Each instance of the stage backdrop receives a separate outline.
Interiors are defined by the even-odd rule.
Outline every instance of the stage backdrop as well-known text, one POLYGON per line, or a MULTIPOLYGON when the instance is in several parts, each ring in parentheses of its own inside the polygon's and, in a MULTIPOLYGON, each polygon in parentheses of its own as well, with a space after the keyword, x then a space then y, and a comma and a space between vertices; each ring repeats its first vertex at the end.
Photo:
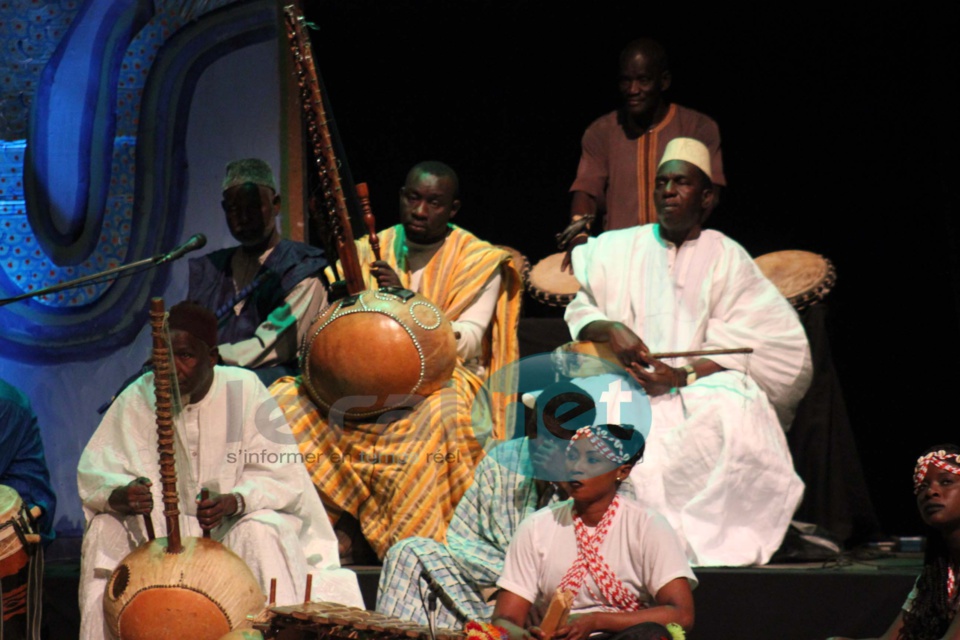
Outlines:
MULTIPOLYGON (((6 297, 167 251, 199 231, 209 238, 205 251, 233 245, 220 208, 220 183, 228 160, 258 155, 280 170, 280 103, 277 6, 271 1, 213 2, 87 1, 40 2, 16 0, 2 4, 0 35, 3 44, 0 137, 2 176, 0 180, 0 297, 6 297)), ((100 419, 97 409, 150 356, 146 309, 150 296, 162 296, 169 306, 185 298, 187 266, 185 260, 108 285, 91 286, 0 308, 0 376, 23 390, 31 399, 40 421, 48 460, 59 501, 55 526, 62 535, 80 535, 84 523, 76 489, 77 460, 100 419)))
MULTIPOLYGON (((829 298, 833 351, 877 508, 888 532, 918 532, 909 479, 914 455, 928 443, 957 439, 951 413, 958 345, 960 276, 953 160, 958 144, 954 91, 959 45, 942 16, 907 2, 719 5, 681 12, 674 3, 439 0, 330 0, 304 3, 320 30, 313 39, 355 178, 368 181, 381 227, 396 222, 397 191, 409 166, 430 157, 450 162, 461 174, 463 206, 456 221, 489 240, 515 246, 535 261, 556 250, 551 237, 565 224, 583 129, 595 118, 616 107, 616 54, 629 39, 646 34, 661 39, 670 52, 674 77, 671 99, 714 116, 721 127, 729 188, 710 222, 756 254, 783 249, 805 249, 828 255, 837 265, 839 281, 829 298)), ((239 155, 261 155, 276 163, 292 155, 281 149, 276 2, 217 0, 5 0, 0 5, 0 289, 6 295, 166 250, 199 230, 210 236, 209 250, 229 243, 218 207, 222 164, 239 155)), ((57 299, 12 305, 0 310, 0 374, 26 391, 37 406, 62 507, 57 528, 76 531, 81 524, 74 483, 75 461, 98 420, 95 409, 147 356, 144 309, 150 295, 162 294, 171 304, 183 296, 185 267, 177 265, 106 287, 90 287, 57 299)), ((549 312, 530 304, 528 315, 549 312)))

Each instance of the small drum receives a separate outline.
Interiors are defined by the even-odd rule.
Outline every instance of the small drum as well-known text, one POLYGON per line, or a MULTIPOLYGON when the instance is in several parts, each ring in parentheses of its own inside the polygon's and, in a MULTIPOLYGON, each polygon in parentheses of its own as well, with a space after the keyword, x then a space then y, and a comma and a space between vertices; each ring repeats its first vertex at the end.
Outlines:
POLYGON ((498 248, 508 252, 512 258, 513 264, 519 273, 524 287, 527 286, 529 275, 531 268, 528 258, 517 250, 512 247, 505 245, 494 245, 498 248))
POLYGON ((798 250, 785 250, 766 254, 756 258, 755 262, 760 270, 778 289, 798 311, 802 310, 823 300, 833 287, 836 281, 836 272, 832 262, 819 254, 798 250))
POLYGON ((25 638, 39 638, 41 585, 43 566, 39 535, 33 529, 32 520, 17 491, 11 487, 0 485, 0 582, 2 593, 2 619, 0 623, 0 637, 25 638))
POLYGON ((560 252, 549 256, 538 262, 532 269, 526 282, 528 290, 535 299, 549 306, 564 307, 572 300, 580 288, 579 283, 572 273, 561 270, 561 265, 566 252, 560 252))
MULTIPOLYGON (((267 640, 318 640, 322 639, 341 640, 356 640, 360 638, 367 640, 430 640, 431 636, 427 627, 374 612, 335 603, 321 602, 312 602, 294 606, 269 608, 268 621, 254 625, 267 640)), ((436 640, 464 640, 465 634, 459 631, 447 629, 435 629, 436 640)))

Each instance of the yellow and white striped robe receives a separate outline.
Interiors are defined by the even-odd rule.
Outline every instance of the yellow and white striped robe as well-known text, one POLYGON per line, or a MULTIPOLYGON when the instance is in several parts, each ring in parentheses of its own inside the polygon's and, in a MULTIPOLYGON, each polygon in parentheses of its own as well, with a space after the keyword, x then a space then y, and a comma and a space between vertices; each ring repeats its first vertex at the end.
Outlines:
MULTIPOLYGON (((350 422, 333 426, 307 395, 306 389, 295 378, 282 378, 270 387, 296 435, 306 465, 332 520, 347 512, 357 518, 368 541, 381 558, 397 540, 414 536, 429 537, 444 542, 447 525, 459 500, 470 484, 475 467, 484 453, 475 433, 470 410, 483 381, 458 363, 450 384, 423 400, 408 416, 387 424, 350 422)), ((442 247, 424 269, 419 292, 440 307, 452 322, 470 306, 496 269, 500 269, 501 285, 493 318, 483 340, 482 365, 491 373, 519 358, 517 331, 521 297, 520 279, 508 253, 453 225, 442 247)), ((405 286, 409 286, 403 229, 399 224, 380 233, 383 259, 394 267, 405 286)), ((477 425, 478 431, 491 432, 496 439, 505 437, 509 388, 515 381, 497 382, 502 391, 491 395, 492 425, 477 425)), ((377 285, 368 268, 374 259, 367 237, 356 242, 365 279, 371 288, 377 285)))

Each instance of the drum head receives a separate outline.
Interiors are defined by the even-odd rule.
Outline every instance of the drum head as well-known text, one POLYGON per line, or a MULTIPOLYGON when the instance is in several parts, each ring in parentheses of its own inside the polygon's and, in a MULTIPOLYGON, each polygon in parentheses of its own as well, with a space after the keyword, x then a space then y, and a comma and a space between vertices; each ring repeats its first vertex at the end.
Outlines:
POLYGON ((836 276, 832 263, 821 255, 801 250, 789 250, 765 254, 756 258, 755 262, 760 270, 794 306, 799 309, 822 300, 833 286, 836 276))
POLYGON ((549 256, 538 262, 531 270, 528 282, 528 287, 535 298, 546 304, 556 306, 564 306, 569 303, 580 289, 579 283, 572 273, 561 270, 561 265, 566 252, 560 252, 549 256))
POLYGON ((17 491, 11 487, 4 485, 0 485, 0 522, 6 522, 17 515, 20 510, 22 505, 22 501, 17 491))

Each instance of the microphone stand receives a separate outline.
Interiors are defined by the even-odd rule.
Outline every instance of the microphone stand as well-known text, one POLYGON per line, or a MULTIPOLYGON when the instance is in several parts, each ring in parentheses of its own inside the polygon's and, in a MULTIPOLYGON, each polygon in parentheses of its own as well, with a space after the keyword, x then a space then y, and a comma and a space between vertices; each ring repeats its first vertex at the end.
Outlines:
POLYGON ((8 298, 0 298, 0 307, 22 300, 55 293, 65 289, 73 288, 93 282, 98 284, 100 280, 105 280, 114 275, 120 276, 131 270, 149 266, 159 266, 178 259, 188 252, 183 253, 179 256, 172 256, 171 252, 154 255, 155 256, 93 274, 81 277, 42 289, 21 294, 8 298))
MULTIPOLYGON (((426 569, 421 569, 420 579, 425 580, 429 590, 426 603, 425 603, 427 615, 428 629, 431 640, 436 640, 436 632, 438 595, 437 593, 438 587, 426 569)), ((422 586, 419 586, 421 601, 423 600, 422 586)))

